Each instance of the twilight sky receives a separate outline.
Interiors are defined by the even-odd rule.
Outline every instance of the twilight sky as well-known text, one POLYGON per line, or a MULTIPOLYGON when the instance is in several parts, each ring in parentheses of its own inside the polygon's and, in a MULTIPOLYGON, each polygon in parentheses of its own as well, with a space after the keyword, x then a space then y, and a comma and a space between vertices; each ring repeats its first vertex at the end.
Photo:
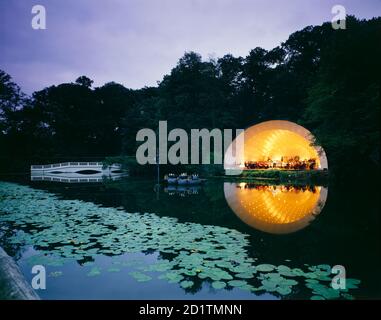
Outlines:
POLYGON ((0 0, 0 68, 9 73, 28 95, 49 85, 74 81, 79 75, 86 75, 95 81, 95 87, 110 81, 118 82, 130 88, 138 88, 155 85, 173 68, 185 51, 196 51, 206 59, 210 57, 220 57, 228 53, 238 56, 246 56, 250 50, 258 46, 270 49, 285 41, 292 32, 299 30, 308 25, 315 25, 332 20, 331 7, 336 4, 344 5, 348 14, 352 14, 360 18, 369 18, 381 16, 381 0, 201 0, 0 0), (32 15, 31 10, 35 4, 44 4, 47 14, 47 30, 34 30, 31 26, 32 15))

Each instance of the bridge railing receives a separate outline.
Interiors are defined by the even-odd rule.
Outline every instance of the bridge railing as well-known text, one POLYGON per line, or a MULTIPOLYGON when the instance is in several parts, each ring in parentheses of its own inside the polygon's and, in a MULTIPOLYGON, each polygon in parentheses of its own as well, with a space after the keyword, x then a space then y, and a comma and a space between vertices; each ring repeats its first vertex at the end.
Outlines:
POLYGON ((103 166, 103 163, 101 162, 66 162, 64 163, 60 163, 44 165, 31 165, 31 169, 44 169, 55 168, 66 167, 71 166, 69 167, 78 166, 92 166, 90 167, 97 166, 103 166))

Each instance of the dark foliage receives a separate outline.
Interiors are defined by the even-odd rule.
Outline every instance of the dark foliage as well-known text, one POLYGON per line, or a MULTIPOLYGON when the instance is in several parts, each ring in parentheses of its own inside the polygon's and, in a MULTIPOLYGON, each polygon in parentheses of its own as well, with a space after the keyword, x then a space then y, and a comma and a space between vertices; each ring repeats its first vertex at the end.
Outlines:
POLYGON ((326 151, 332 169, 338 174, 362 174, 370 170, 378 170, 379 162, 380 69, 381 45, 381 18, 360 21, 350 15, 347 19, 347 30, 334 30, 329 23, 314 27, 310 26, 292 34, 287 41, 270 51, 260 48, 253 49, 246 58, 236 57, 229 54, 216 60, 203 61, 198 53, 187 52, 157 87, 132 90, 113 82, 96 88, 92 87, 93 81, 85 76, 79 77, 75 82, 48 87, 28 97, 21 93, 20 89, 4 71, 0 71, 0 140, 2 168, 8 170, 32 163, 77 159, 95 160, 118 155, 134 155, 136 148, 135 136, 138 129, 147 127, 156 130, 159 120, 168 120, 169 129, 176 127, 187 130, 194 128, 245 128, 259 122, 272 119, 284 119, 300 123, 313 132, 326 151))

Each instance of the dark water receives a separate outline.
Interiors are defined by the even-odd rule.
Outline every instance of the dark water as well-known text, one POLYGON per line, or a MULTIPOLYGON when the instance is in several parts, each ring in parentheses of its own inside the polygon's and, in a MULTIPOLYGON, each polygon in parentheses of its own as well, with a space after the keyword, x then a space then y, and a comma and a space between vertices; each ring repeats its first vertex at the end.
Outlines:
POLYGON ((71 184, 48 182, 31 182, 24 179, 6 177, 7 182, 0 182, 0 210, 1 244, 7 252, 15 257, 27 279, 32 280, 31 267, 37 263, 46 266, 47 290, 37 290, 43 299, 95 299, 99 298, 124 299, 305 299, 311 298, 344 299, 380 298, 380 275, 381 265, 379 203, 375 188, 349 184, 345 187, 297 186, 281 186, 240 181, 231 182, 221 179, 209 180, 202 187, 186 188, 162 187, 157 191, 154 181, 128 177, 118 181, 105 181, 101 183, 71 184), (334 290, 331 286, 331 266, 344 265, 348 284, 346 290, 334 290))

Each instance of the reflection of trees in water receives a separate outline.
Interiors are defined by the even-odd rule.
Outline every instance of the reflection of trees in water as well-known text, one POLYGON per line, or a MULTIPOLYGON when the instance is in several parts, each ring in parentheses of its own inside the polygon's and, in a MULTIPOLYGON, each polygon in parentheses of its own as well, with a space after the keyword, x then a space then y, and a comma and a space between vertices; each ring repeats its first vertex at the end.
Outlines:
POLYGON ((8 221, 6 222, 0 222, 0 247, 2 247, 6 253, 12 257, 16 260, 20 259, 22 255, 25 250, 24 245, 26 244, 22 243, 9 241, 11 239, 17 237, 17 234, 21 232, 28 233, 32 233, 39 232, 45 229, 45 228, 36 225, 32 223, 24 223, 23 227, 12 222, 8 221))
MULTIPOLYGON (((192 287, 187 288, 183 288, 184 291, 191 294, 194 294, 200 291, 201 291, 203 284, 204 283, 206 279, 201 279, 197 277, 193 276, 186 276, 185 274, 184 280, 191 281, 194 283, 192 287)), ((176 254, 172 253, 159 252, 159 259, 171 261, 176 257, 176 254)), ((155 253, 155 250, 151 250, 149 252, 147 251, 143 253, 147 254, 151 254, 155 253)))
MULTIPOLYGON (((21 245, 32 245, 41 252, 53 254, 53 261, 65 263, 74 259, 81 264, 91 261, 98 255, 117 257, 130 252, 138 252, 148 255, 158 252, 158 259, 153 265, 159 269, 147 270, 143 268, 142 272, 154 271, 175 273, 175 277, 181 275, 181 279, 174 282, 192 281, 191 287, 182 288, 187 292, 192 293, 199 292, 205 283, 211 284, 214 280, 225 282, 227 291, 238 282, 245 282, 244 288, 250 290, 254 288, 266 292, 266 287, 259 289, 263 283, 268 283, 263 273, 271 270, 258 271, 254 277, 253 273, 255 260, 250 258, 249 241, 247 236, 233 229, 192 223, 179 223, 175 218, 161 217, 154 214, 132 214, 113 208, 104 208, 78 200, 70 201, 61 200, 53 195, 26 187, 8 184, 1 189, 4 193, 4 200, 1 204, 4 215, 0 216, 3 220, 13 224, 9 229, 25 229, 25 235, 10 234, 9 237, 21 245), (38 230, 34 229, 36 223, 44 227, 38 230), (164 269, 160 271, 160 264, 164 264, 164 269), (229 283, 232 279, 236 280, 234 285, 229 283), (34 208, 39 208, 37 213, 34 208)), ((306 271, 306 274, 299 269, 277 271, 276 265, 262 265, 262 268, 271 269, 282 279, 289 276, 290 272, 296 272, 307 278, 313 273, 306 271)), ((296 283, 281 287, 279 292, 280 296, 289 294, 288 289, 296 283)), ((33 262, 49 265, 49 255, 43 254, 43 262, 37 260, 33 262)), ((298 290, 292 293, 298 295, 298 290)), ((169 276, 168 280, 173 282, 169 276)))
POLYGON ((23 244, 17 243, 12 243, 8 241, 8 240, 16 235, 17 231, 10 227, 10 224, 8 224, 2 223, 1 226, 0 231, 1 229, 0 236, 0 247, 2 247, 8 255, 12 256, 15 260, 17 260, 21 257, 23 250, 23 244))
MULTIPOLYGON (((128 212, 154 212, 161 216, 174 217, 183 222, 195 222, 206 225, 222 226, 235 229, 241 232, 254 235, 248 239, 255 250, 250 251, 250 256, 258 258, 263 261, 276 261, 281 264, 284 259, 291 258, 297 262, 303 256, 303 263, 315 260, 314 253, 309 248, 314 246, 315 238, 301 235, 302 239, 294 242, 295 235, 281 239, 261 233, 242 223, 231 210, 225 199, 222 180, 209 179, 206 184, 202 186, 198 194, 186 197, 170 196, 161 189, 158 201, 153 187, 156 181, 144 179, 129 178, 118 181, 106 181, 100 184, 67 185, 64 189, 62 184, 46 183, 33 184, 37 187, 58 195, 60 199, 77 199, 94 203, 106 207, 122 208, 128 212), (294 248, 291 252, 290 247, 294 248)), ((264 181, 245 181, 251 185, 264 185, 264 181)))
POLYGON ((181 277, 181 281, 192 280, 195 284, 187 291, 192 292, 200 291, 204 279, 197 278, 197 272, 212 270, 232 279, 234 275, 230 275, 214 266, 208 265, 214 259, 221 261, 228 257, 239 260, 243 265, 248 259, 246 248, 249 245, 245 235, 231 229, 215 226, 205 226, 194 223, 179 223, 176 218, 160 217, 154 214, 133 214, 113 208, 101 208, 92 203, 75 200, 62 200, 51 194, 27 187, 4 183, 0 188, 4 195, 0 208, 2 212, 0 216, 1 221, 10 226, 2 230, 12 230, 2 237, 3 242, 18 244, 14 249, 18 255, 22 255, 22 248, 32 246, 43 255, 37 254, 37 260, 30 263, 52 265, 56 263, 65 263, 73 258, 81 265, 93 261, 97 255, 116 257, 126 253, 137 252, 149 255, 155 252, 159 254, 159 260, 152 265, 166 263, 166 270, 177 273, 177 278, 181 277), (167 251, 169 259, 161 259, 167 251), (186 272, 195 273, 190 276, 186 272), (208 266, 201 267, 204 263, 208 266))

